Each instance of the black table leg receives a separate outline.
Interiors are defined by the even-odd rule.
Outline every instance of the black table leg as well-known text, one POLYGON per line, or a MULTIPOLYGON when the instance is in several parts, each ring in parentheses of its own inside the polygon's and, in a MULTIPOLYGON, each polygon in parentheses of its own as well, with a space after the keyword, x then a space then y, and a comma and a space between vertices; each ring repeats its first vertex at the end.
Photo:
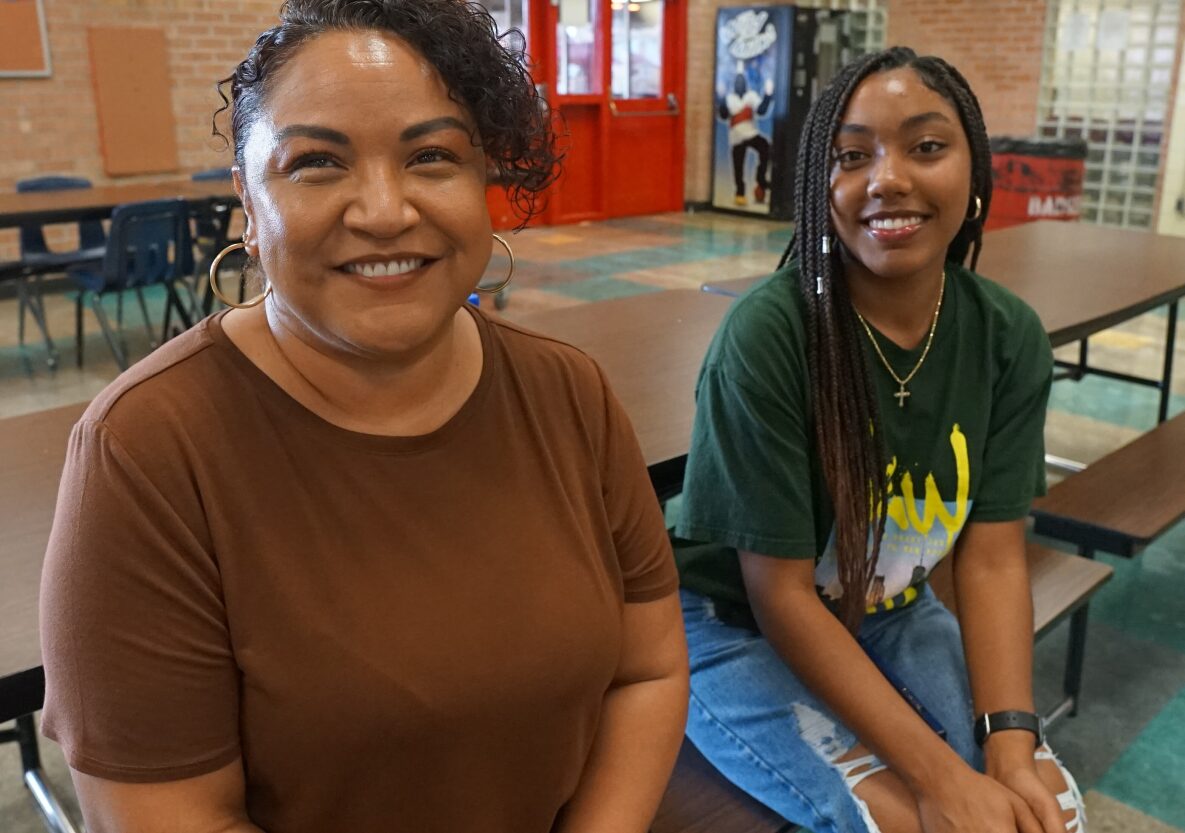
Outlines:
POLYGON ((1158 422, 1164 422, 1168 415, 1168 408, 1171 396, 1173 362, 1174 358, 1178 308, 1178 301, 1174 300, 1168 307, 1168 319, 1162 379, 1160 389, 1161 395, 1158 416, 1158 422))

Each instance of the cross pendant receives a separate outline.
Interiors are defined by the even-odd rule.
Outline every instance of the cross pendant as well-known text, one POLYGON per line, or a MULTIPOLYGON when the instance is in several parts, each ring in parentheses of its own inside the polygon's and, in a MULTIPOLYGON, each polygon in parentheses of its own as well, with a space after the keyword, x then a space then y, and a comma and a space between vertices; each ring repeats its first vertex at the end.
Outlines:
POLYGON ((902 383, 898 392, 892 395, 898 399, 899 408, 903 408, 905 403, 905 399, 912 395, 907 391, 902 383))

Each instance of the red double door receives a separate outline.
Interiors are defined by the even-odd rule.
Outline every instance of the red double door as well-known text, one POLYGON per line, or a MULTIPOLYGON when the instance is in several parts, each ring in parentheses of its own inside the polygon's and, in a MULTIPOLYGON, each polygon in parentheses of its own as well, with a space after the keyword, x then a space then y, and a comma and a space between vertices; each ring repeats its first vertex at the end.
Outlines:
MULTIPOLYGON (((492 8, 498 3, 522 3, 518 9, 490 8, 500 25, 515 24, 526 30, 532 73, 549 107, 559 115, 566 155, 560 180, 549 191, 546 213, 535 222, 557 224, 677 210, 683 207, 684 123, 687 0, 486 0, 492 8)), ((513 224, 504 206, 493 193, 490 200, 496 225, 513 224)))

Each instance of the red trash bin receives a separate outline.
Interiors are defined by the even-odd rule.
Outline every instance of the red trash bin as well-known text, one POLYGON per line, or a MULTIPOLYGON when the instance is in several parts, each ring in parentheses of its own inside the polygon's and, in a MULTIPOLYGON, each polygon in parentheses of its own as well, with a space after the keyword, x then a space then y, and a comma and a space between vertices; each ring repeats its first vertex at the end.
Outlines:
POLYGON ((993 186, 992 204, 985 228, 992 230, 1041 219, 1076 220, 1080 217, 1087 146, 1085 140, 1054 139, 1019 139, 1008 137, 993 137, 991 141, 993 186))

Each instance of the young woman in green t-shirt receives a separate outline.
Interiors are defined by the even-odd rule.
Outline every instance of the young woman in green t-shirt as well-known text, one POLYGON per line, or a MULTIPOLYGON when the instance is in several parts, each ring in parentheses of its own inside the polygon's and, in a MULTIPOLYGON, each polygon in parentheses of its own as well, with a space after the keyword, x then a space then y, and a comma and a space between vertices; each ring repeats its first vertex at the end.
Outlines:
POLYGON ((1031 692, 1032 612, 1023 533, 1029 502, 1044 489, 1042 431, 1052 369, 1050 346, 1034 313, 1013 295, 961 266, 969 254, 974 269, 991 196, 990 149, 979 104, 962 75, 943 60, 896 47, 847 65, 820 95, 807 118, 797 162, 797 230, 779 271, 736 302, 709 352, 697 392, 697 419, 678 527, 684 613, 692 659, 691 739, 726 776, 784 816, 815 831, 923 831, 927 833, 1082 833, 1082 797, 1044 743, 1031 692), (950 554, 959 609, 957 621, 926 586, 927 573, 950 554))

